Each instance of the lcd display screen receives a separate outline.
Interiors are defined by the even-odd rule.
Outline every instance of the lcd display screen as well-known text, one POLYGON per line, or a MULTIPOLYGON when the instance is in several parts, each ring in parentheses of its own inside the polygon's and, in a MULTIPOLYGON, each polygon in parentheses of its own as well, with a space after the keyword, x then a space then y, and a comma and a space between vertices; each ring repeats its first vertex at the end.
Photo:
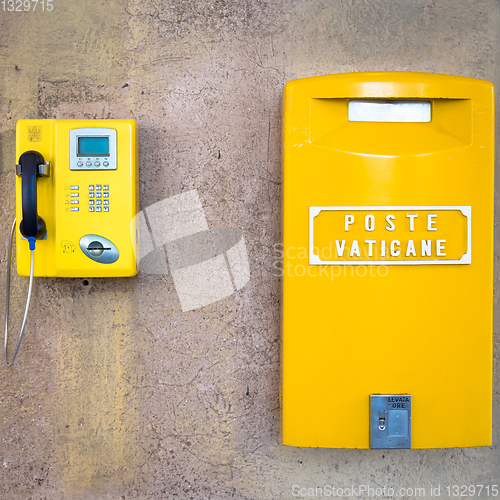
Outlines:
POLYGON ((109 156, 109 137, 78 137, 78 150, 77 154, 80 156, 109 156))

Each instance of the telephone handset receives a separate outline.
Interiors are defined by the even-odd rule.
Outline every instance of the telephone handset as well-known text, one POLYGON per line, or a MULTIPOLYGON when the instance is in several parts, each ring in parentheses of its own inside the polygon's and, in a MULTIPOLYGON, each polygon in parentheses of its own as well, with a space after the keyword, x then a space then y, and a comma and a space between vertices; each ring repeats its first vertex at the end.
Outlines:
POLYGON ((138 192, 138 141, 137 126, 135 120, 19 120, 16 129, 16 156, 18 160, 16 167, 16 217, 10 233, 7 280, 5 340, 4 349, 7 365, 11 365, 16 357, 25 327, 34 276, 73 277, 105 277, 134 276, 138 271, 138 229, 135 224, 139 205, 138 192), (23 322, 13 358, 9 363, 7 355, 7 332, 10 279, 10 264, 14 231, 16 236, 16 257, 18 274, 31 277, 23 322), (16 229, 16 220, 20 222, 16 229))
POLYGON ((46 228, 45 221, 38 215, 37 208, 37 177, 42 176, 46 177, 49 176, 49 168, 50 162, 46 162, 41 154, 36 151, 27 151, 20 156, 18 164, 16 166, 16 174, 22 178, 22 212, 23 218, 20 224, 20 233, 26 238, 32 237, 39 239, 46 237, 46 228))

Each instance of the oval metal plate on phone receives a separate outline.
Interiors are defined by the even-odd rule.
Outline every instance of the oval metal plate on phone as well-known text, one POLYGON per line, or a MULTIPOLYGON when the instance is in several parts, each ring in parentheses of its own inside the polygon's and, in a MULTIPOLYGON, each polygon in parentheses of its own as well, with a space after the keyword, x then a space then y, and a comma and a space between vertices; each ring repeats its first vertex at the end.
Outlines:
POLYGON ((93 234, 89 234, 82 237, 79 242, 80 248, 85 255, 94 261, 105 264, 110 264, 116 262, 119 257, 119 252, 116 246, 109 240, 105 237, 93 234))

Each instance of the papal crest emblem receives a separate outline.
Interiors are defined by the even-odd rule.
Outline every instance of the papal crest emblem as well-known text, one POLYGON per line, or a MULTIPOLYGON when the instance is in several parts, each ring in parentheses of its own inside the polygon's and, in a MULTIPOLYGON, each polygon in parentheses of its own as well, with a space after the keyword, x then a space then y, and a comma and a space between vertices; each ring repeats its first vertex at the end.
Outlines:
POLYGON ((40 142, 42 138, 42 128, 38 126, 31 126, 33 127, 28 127, 28 141, 31 142, 40 142))

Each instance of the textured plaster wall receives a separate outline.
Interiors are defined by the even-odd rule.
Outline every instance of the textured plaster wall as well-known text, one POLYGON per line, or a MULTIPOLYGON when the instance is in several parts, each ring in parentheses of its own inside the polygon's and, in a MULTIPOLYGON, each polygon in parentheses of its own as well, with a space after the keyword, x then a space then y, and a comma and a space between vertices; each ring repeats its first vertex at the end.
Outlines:
MULTIPOLYGON (((499 85, 499 3, 493 0, 236 0, 232 1, 100 0, 53 0, 53 12, 0 12, 0 163, 1 257, 0 288, 4 290, 7 235, 14 213, 15 121, 20 118, 136 118, 140 129, 140 192, 142 208, 171 196, 197 188, 209 226, 239 227, 244 233, 252 273, 248 285, 228 298, 194 311, 182 312, 171 275, 143 275, 130 279, 63 279, 35 278, 32 310, 19 357, 13 369, 0 368, 0 499, 293 499, 292 486, 355 485, 425 487, 429 498, 431 485, 500 483, 500 397, 498 308, 495 315, 494 447, 476 449, 369 451, 284 448, 280 443, 279 382, 280 330, 280 283, 273 265, 273 244, 280 241, 280 98, 284 83, 290 79, 330 73, 373 70, 408 70, 438 72, 488 79, 499 85)), ((13 282, 13 336, 21 320, 28 280, 16 277, 13 282)))

